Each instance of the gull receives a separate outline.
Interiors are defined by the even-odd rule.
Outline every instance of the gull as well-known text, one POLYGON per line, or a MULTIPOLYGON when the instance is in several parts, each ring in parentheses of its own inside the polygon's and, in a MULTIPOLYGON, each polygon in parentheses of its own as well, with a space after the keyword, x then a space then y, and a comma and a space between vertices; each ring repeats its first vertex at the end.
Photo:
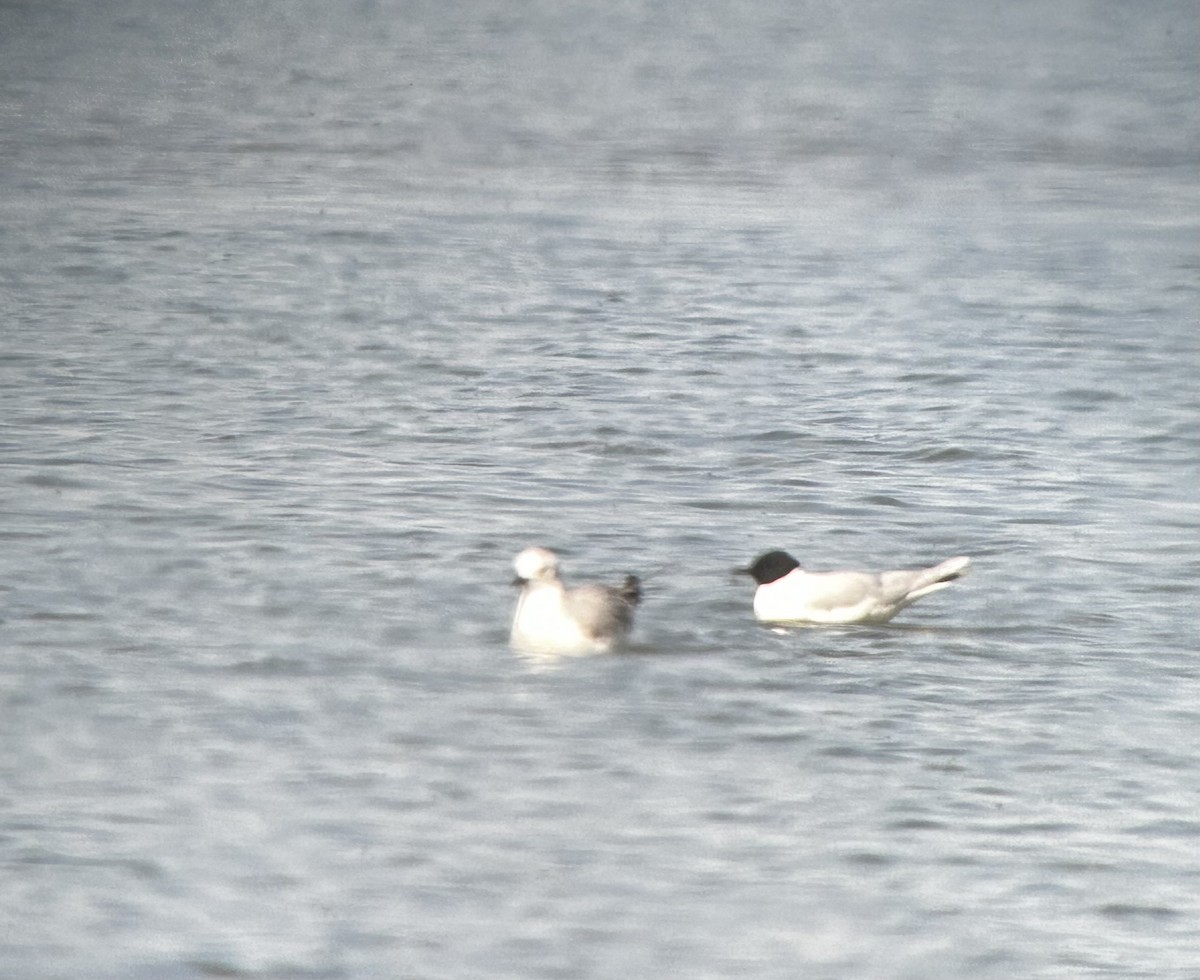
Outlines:
POLYGON ((619 588, 591 583, 568 589, 558 577, 558 559, 554 552, 542 547, 530 547, 519 553, 513 562, 517 577, 513 583, 521 587, 512 624, 510 641, 513 647, 523 652, 539 654, 580 654, 610 651, 620 645, 632 628, 634 610, 641 598, 640 580, 629 574, 619 588))
POLYGON ((807 572, 796 559, 785 551, 776 550, 760 555, 750 566, 736 570, 751 575, 757 584, 753 605, 755 617, 761 622, 782 625, 878 624, 888 622, 899 612, 922 597, 943 589, 964 574, 971 560, 966 556, 953 557, 929 568, 876 572, 852 571, 807 572))

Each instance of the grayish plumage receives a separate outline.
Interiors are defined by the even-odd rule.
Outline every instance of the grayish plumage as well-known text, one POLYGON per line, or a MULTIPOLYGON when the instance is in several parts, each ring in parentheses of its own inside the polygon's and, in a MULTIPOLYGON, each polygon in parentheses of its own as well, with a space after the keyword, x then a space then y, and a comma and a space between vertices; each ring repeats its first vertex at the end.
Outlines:
POLYGON ((523 550, 513 561, 521 591, 514 615, 510 639, 513 647, 526 652, 545 654, 572 654, 609 651, 624 641, 632 628, 634 611, 641 598, 640 583, 636 576, 628 575, 620 588, 592 583, 568 589, 558 577, 557 555, 545 548, 534 547, 523 550))
POLYGON ((878 572, 850 571, 806 572, 795 558, 783 551, 772 551, 760 556, 743 571, 752 576, 758 584, 754 599, 754 614, 759 621, 781 625, 883 623, 920 598, 945 588, 965 573, 971 559, 964 556, 949 559, 929 568, 878 572))

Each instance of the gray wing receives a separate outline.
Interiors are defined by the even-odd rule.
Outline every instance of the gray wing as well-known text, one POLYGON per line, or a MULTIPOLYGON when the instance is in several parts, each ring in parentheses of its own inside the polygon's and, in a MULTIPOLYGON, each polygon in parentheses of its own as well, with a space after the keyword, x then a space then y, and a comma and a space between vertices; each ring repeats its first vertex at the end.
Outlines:
POLYGON ((593 638, 612 636, 627 632, 632 626, 633 606, 621 589, 590 583, 568 590, 565 597, 565 609, 580 625, 583 630, 593 638))
POLYGON ((882 573, 879 577, 885 598, 890 602, 899 601, 906 598, 914 600, 931 592, 939 590, 964 574, 970 562, 969 558, 962 556, 946 560, 934 566, 923 569, 890 571, 882 573))
POLYGON ((872 573, 860 572, 831 572, 827 573, 812 573, 804 578, 805 602, 811 607, 832 611, 854 607, 869 598, 878 596, 881 588, 880 577, 872 573))

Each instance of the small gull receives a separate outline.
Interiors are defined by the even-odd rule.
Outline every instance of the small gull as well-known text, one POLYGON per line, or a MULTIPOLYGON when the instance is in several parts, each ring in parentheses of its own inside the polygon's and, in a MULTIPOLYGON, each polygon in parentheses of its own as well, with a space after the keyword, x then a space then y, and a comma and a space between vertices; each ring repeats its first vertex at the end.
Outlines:
POLYGON ((625 639, 632 627, 634 610, 641 598, 640 582, 636 576, 628 575, 620 588, 591 583, 568 589, 558 577, 558 561, 555 553, 543 547, 529 547, 515 557, 516 584, 521 586, 512 625, 511 640, 513 647, 524 652, 540 654, 578 654, 611 651, 625 639))
POLYGON ((757 584, 753 605, 755 617, 761 622, 782 625, 885 623, 916 600, 946 587, 965 573, 971 559, 964 556, 951 558, 929 568, 878 572, 850 571, 808 572, 787 552, 776 550, 760 555, 750 566, 737 570, 752 576, 757 584))

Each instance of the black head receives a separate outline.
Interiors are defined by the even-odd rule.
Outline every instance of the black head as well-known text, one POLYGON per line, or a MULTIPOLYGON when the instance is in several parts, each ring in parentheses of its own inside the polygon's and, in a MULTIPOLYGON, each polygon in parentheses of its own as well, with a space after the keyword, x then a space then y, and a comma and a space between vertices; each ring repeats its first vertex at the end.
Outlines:
POLYGON ((780 550, 776 550, 762 554, 750 565, 740 571, 752 576, 759 585, 771 583, 785 576, 800 566, 799 562, 789 554, 780 550))

